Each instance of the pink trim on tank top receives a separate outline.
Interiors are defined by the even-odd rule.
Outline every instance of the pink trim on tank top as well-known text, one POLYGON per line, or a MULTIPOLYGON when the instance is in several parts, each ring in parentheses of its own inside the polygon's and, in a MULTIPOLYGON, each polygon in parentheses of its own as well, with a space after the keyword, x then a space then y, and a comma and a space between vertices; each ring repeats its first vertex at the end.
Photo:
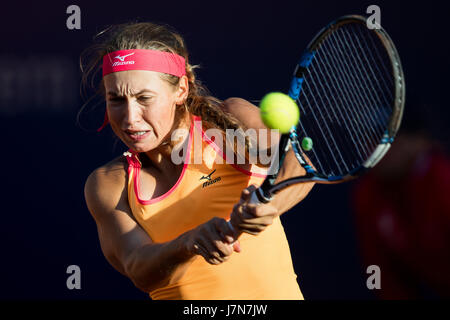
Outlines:
MULTIPOLYGON (((225 161, 228 165, 228 162, 226 156, 223 152, 215 143, 215 142, 210 139, 205 133, 202 127, 197 124, 197 122, 194 122, 194 124, 197 128, 197 129, 201 131, 203 139, 210 145, 212 146, 212 147, 225 161)), ((249 176, 252 176, 264 178, 268 175, 262 174, 249 171, 235 164, 230 164, 232 167, 241 172, 249 176)))
MULTIPOLYGON (((147 205, 158 202, 164 199, 170 195, 178 186, 182 180, 188 165, 190 158, 191 148, 193 137, 193 133, 194 125, 191 123, 189 134, 189 140, 186 154, 182 171, 176 183, 165 193, 157 198, 146 200, 141 199, 139 195, 140 187, 140 167, 136 168, 136 174, 134 178, 134 189, 136 197, 139 203, 143 205, 147 205)), ((193 116, 193 124, 199 117, 197 116, 193 116)))

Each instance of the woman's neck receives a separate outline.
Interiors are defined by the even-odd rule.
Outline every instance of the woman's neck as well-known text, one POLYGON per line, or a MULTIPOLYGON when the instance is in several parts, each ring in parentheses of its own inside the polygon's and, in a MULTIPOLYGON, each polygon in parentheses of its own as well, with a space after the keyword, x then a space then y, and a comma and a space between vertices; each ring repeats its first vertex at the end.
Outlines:
POLYGON ((172 160, 172 153, 175 146, 180 145, 180 143, 184 144, 189 137, 189 131, 191 122, 190 113, 185 113, 184 115, 174 122, 172 128, 163 141, 158 147, 152 150, 145 153, 145 155, 149 160, 151 162, 151 166, 157 169, 162 172, 173 170, 174 168, 179 166, 179 164, 175 164, 172 160), (172 140, 172 133, 178 129, 185 129, 179 131, 180 133, 178 140, 172 140))

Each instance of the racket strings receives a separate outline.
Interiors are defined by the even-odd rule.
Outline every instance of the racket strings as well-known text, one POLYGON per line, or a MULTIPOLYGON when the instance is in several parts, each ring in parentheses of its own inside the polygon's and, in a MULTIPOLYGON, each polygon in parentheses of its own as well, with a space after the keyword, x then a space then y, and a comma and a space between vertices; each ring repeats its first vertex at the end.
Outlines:
MULTIPOLYGON (((362 28, 355 28, 354 26, 355 32, 359 32, 361 38, 364 37, 364 32, 366 33, 366 37, 369 41, 365 43, 370 49, 366 51, 373 62, 373 66, 375 66, 377 71, 380 76, 379 78, 383 83, 385 87, 386 91, 389 96, 387 102, 389 102, 394 98, 392 88, 393 84, 392 71, 393 70, 389 71, 387 61, 387 55, 382 59, 379 45, 375 44, 373 36, 367 36, 368 30, 362 30, 362 28), (378 57, 374 58, 373 52, 378 57), (381 66, 383 70, 383 73, 380 69, 379 66, 381 66), (389 83, 386 81, 390 81, 389 83)), ((356 40, 360 40, 357 37, 356 40)))
MULTIPOLYGON (((340 119, 346 120, 343 122, 347 129, 350 130, 350 128, 358 134, 362 136, 362 133, 359 127, 355 127, 353 123, 355 121, 347 121, 346 117, 343 117, 342 113, 344 112, 353 111, 358 118, 358 114, 355 112, 354 107, 356 103, 353 96, 350 97, 344 93, 341 87, 334 88, 333 86, 329 86, 330 81, 338 82, 335 76, 336 71, 332 72, 322 73, 321 74, 325 79, 327 75, 332 75, 326 79, 325 83, 329 90, 333 91, 332 96, 335 101, 334 105, 338 105, 338 108, 330 108, 333 110, 337 109, 340 115, 340 119)), ((322 65, 317 69, 321 70, 326 67, 329 70, 333 70, 332 65, 339 65, 336 63, 330 63, 326 57, 323 59, 320 53, 317 58, 317 62, 322 65)), ((354 148, 349 150, 357 152, 358 156, 362 158, 363 157, 362 152, 365 147, 361 142, 360 139, 355 139, 354 135, 349 137, 353 140, 352 141, 356 146, 355 150, 354 148)), ((346 84, 344 81, 344 87, 346 84)), ((348 92, 352 92, 350 89, 348 92)))
MULTIPOLYGON (((344 108, 348 107, 352 107, 358 102, 355 100, 349 101, 349 94, 343 94, 341 89, 339 94, 335 94, 325 93, 325 96, 338 97, 342 97, 346 100, 345 104, 341 102, 338 108, 326 108, 327 114, 329 115, 328 111, 329 109, 333 110, 334 115, 334 121, 345 120, 340 123, 343 123, 346 127, 348 131, 349 129, 347 118, 342 116, 342 109, 345 109, 346 113, 352 114, 352 113, 347 111, 349 110, 344 108), (336 116, 334 110, 338 110, 340 117, 336 116)), ((352 152, 350 151, 356 150, 361 160, 363 157, 363 153, 367 153, 367 150, 360 150, 365 148, 364 147, 359 140, 355 141, 354 136, 350 136, 350 137, 356 145, 356 149, 342 149, 352 152), (359 142, 359 147, 357 146, 359 142)), ((323 81, 313 81, 313 84, 319 83, 318 87, 322 87, 321 83, 326 83, 327 87, 330 88, 328 84, 330 81, 324 75, 321 71, 321 75, 326 79, 322 79, 316 75, 316 79, 320 79, 323 81)), ((319 70, 322 71, 323 67, 324 63, 322 62, 322 67, 314 67, 312 66, 309 70, 309 76, 313 75, 315 70, 319 70)), ((349 169, 341 155, 341 162, 336 161, 334 162, 344 166, 345 169, 348 173, 349 169)), ((325 138, 325 144, 328 146, 329 150, 335 150, 337 145, 335 144, 330 145, 325 138)), ((318 52, 317 57, 315 61, 320 63, 323 60, 321 56, 321 52, 318 52)), ((347 91, 351 93, 356 92, 355 88, 350 88, 346 87, 347 91)), ((331 72, 331 68, 324 73, 333 75, 337 72, 331 72)), ((325 120, 319 123, 320 126, 325 125, 327 123, 325 120)), ((344 81, 343 84, 346 85, 349 83, 352 84, 352 81, 344 81)), ((340 145, 342 145, 342 138, 341 134, 336 136, 341 138, 340 145)), ((329 105, 337 105, 336 99, 333 104, 329 102, 329 105)), ((359 114, 352 109, 353 114, 356 116, 359 114)), ((353 122, 355 121, 350 121, 350 123, 354 129, 353 122)), ((327 126, 329 132, 333 131, 327 126)), ((325 63, 330 67, 330 62, 325 63)), ((339 81, 335 77, 334 78, 335 81, 339 81)), ((356 119, 356 121, 360 121, 362 119, 356 119)), ((315 88, 315 91, 318 91, 318 88, 315 88)), ((312 91, 311 87, 308 89, 312 91)), ((334 141, 338 139, 333 138, 334 141)), ((337 62, 335 65, 339 65, 337 62)), ((332 153, 332 157, 335 158, 332 153)), ((333 118, 329 116, 330 119, 333 118)), ((340 88, 339 86, 336 88, 340 88)), ((320 108, 317 110, 321 110, 320 108)))
MULTIPOLYGON (((316 109, 310 108, 307 110, 302 107, 303 106, 300 102, 300 106, 302 114, 310 114, 318 125, 310 128, 313 131, 311 136, 316 137, 330 137, 334 143, 329 143, 327 139, 322 139, 324 143, 317 144, 317 147, 312 149, 313 151, 315 162, 319 163, 319 169, 322 173, 327 166, 324 166, 320 160, 319 154, 328 153, 333 159, 335 163, 340 163, 336 156, 336 148, 337 144, 335 140, 332 132, 326 121, 327 121, 323 114, 319 108, 316 109), (319 111, 317 116, 315 110, 319 111), (328 150, 323 150, 326 146, 328 150)), ((308 106, 314 105, 318 105, 315 94, 311 95, 312 103, 305 94, 304 97, 306 101, 308 106)), ((307 129, 302 127, 303 132, 307 133, 307 129)), ((309 87, 309 84, 305 82, 306 87, 309 87)), ((310 88, 306 88, 312 92, 314 91, 310 88)), ((342 159, 342 155, 339 153, 340 158, 342 159)))
MULTIPOLYGON (((325 143, 333 156, 336 154, 337 157, 333 157, 336 163, 340 163, 344 166, 346 170, 349 170, 345 161, 345 156, 337 146, 342 144, 342 136, 335 134, 327 124, 328 121, 334 122, 339 121, 340 117, 336 114, 336 110, 340 111, 339 108, 326 108, 324 112, 319 107, 318 111, 322 120, 320 124, 326 127, 329 134, 328 136, 332 139, 331 143, 325 143)), ((329 92, 324 95, 326 100, 326 102, 321 97, 320 102, 323 105, 336 105, 335 95, 332 91, 330 87, 328 87, 329 92)), ((326 88, 321 83, 327 83, 327 81, 322 81, 324 82, 319 82, 318 88, 313 88, 316 90, 321 90, 326 91, 326 88)), ((310 77, 319 77, 319 75, 313 71, 318 69, 313 68, 310 72, 310 77)), ((322 74, 323 78, 325 76, 322 74)))
MULTIPOLYGON (((384 65, 383 60, 376 61, 373 57, 372 52, 374 51, 378 53, 375 46, 371 48, 369 43, 366 41, 365 46, 369 49, 365 51, 369 54, 367 55, 359 55, 355 56, 359 59, 360 64, 367 64, 369 72, 370 70, 369 77, 371 74, 373 82, 378 86, 379 92, 382 94, 380 95, 373 94, 377 100, 379 107, 375 109, 380 112, 384 111, 388 118, 390 113, 386 113, 385 109, 383 108, 386 104, 390 104, 393 98, 392 91, 392 85, 387 84, 386 79, 392 79, 389 73, 382 73, 379 67, 381 64, 386 71, 385 63, 384 65), (379 100, 382 96, 383 102, 379 100), (390 96, 386 97, 385 92, 390 96), (365 61, 361 61, 361 59, 365 59, 365 61), (375 65, 375 69, 371 67, 375 65), (384 84, 383 89, 381 84, 384 84), (371 58, 369 62, 369 57, 371 58)), ((348 34, 348 30, 343 30, 347 35, 349 42, 352 42, 352 38, 348 34)), ((358 37, 353 37, 358 43, 359 47, 362 47, 358 37)), ((372 37, 367 37, 372 43, 373 43, 372 37)), ((361 28, 357 28, 361 34, 361 28)), ((362 77, 363 80, 368 78, 362 77)), ((350 24, 349 28, 353 27, 350 24)), ((369 92, 373 92, 370 89, 369 92)), ((361 40, 363 36, 361 35, 361 40)), ((356 30, 353 32, 357 32, 356 30)))
POLYGON ((386 62, 386 52, 384 58, 381 57, 381 53, 374 41, 373 37, 367 37, 369 40, 371 50, 368 51, 369 54, 373 61, 378 61, 374 64, 377 66, 381 65, 383 69, 383 73, 378 69, 381 76, 380 77, 383 82, 386 90, 389 95, 387 103, 379 109, 384 115, 384 119, 386 122, 388 118, 389 119, 392 112, 392 102, 395 98, 393 93, 394 91, 394 80, 392 76, 392 71, 388 71, 388 66, 386 62), (372 54, 374 51, 377 58, 376 60, 372 54))
MULTIPOLYGON (((318 122, 319 126, 326 126, 330 134, 333 138, 333 142, 340 141, 337 143, 329 143, 328 139, 324 139, 324 144, 320 143, 319 145, 326 145, 330 151, 335 163, 345 167, 344 168, 348 173, 349 169, 345 160, 345 158, 339 150, 340 161, 336 161, 336 158, 334 156, 335 151, 338 145, 343 145, 343 140, 342 142, 343 137, 338 133, 334 134, 332 129, 326 124, 329 122, 335 123, 341 119, 341 117, 337 116, 334 110, 338 109, 338 112, 341 112, 341 108, 326 108, 326 116, 322 115, 325 114, 319 110, 322 116, 323 121, 318 122), (333 110, 334 116, 331 116, 328 111, 329 109, 333 110), (327 122, 326 118, 330 119, 327 122)), ((351 152, 355 150, 358 152, 360 157, 362 157, 361 152, 358 146, 354 149, 341 149, 347 152, 351 152)), ((338 105, 345 106, 345 104, 339 103, 335 100, 334 103, 329 102, 329 105, 338 105)), ((346 126, 347 130, 348 128, 347 120, 340 123, 346 126)), ((338 94, 332 94, 329 96, 336 97, 342 96, 338 94)), ((310 71, 310 75, 313 79, 314 72, 310 71)), ((356 145, 359 141, 354 140, 352 135, 351 137, 356 145)), ((317 134, 314 134, 314 137, 317 137, 317 134)), ((328 157, 324 159, 332 159, 328 157)), ((319 89, 315 88, 316 92, 319 89)), ((328 163, 327 167, 331 166, 328 163)), ((309 87, 307 84, 305 88, 309 87)), ((314 71, 314 68, 310 69, 314 71)), ((313 90, 310 87, 309 90, 313 90)), ((321 151, 322 155, 323 153, 322 149, 321 151)), ((349 156, 354 156, 353 154, 349 156)), ((346 155, 347 158, 349 155, 346 155)), ((334 172, 331 173, 334 174, 334 172)))
POLYGON ((364 128, 359 128, 365 132, 370 131, 373 137, 374 130, 371 124, 375 121, 373 117, 367 109, 368 102, 374 100, 373 96, 371 96, 371 90, 368 90, 367 82, 365 84, 365 77, 355 67, 355 63, 354 58, 350 55, 344 53, 352 48, 346 48, 346 45, 338 39, 340 46, 347 50, 343 52, 338 45, 333 48, 336 57, 340 58, 335 60, 335 65, 339 66, 343 60, 346 70, 339 70, 346 81, 343 82, 347 89, 347 95, 352 95, 356 98, 353 102, 353 113, 364 126, 364 128), (359 105, 360 109, 355 108, 359 105), (350 70, 350 73, 345 71, 350 70))
POLYGON ((374 31, 369 30, 363 24, 355 23, 350 23, 342 26, 328 35, 316 52, 311 64, 304 75, 303 88, 299 97, 298 102, 302 116, 299 125, 299 132, 313 138, 314 146, 308 155, 318 171, 330 176, 341 176, 360 166, 369 157, 380 142, 385 132, 392 110, 394 95, 394 85, 391 62, 384 46, 374 31))
MULTIPOLYGON (((323 172, 325 167, 321 162, 320 157, 317 155, 321 152, 315 150, 321 148, 321 144, 320 146, 319 144, 317 148, 316 147, 312 149, 309 151, 310 157, 313 161, 310 163, 314 162, 316 164, 316 168, 314 168, 318 171, 323 172), (311 154, 312 152, 312 156, 311 158, 311 154)), ((298 126, 300 130, 297 131, 306 133, 307 129, 303 126, 302 122, 300 121, 298 126)), ((306 114, 306 110, 300 102, 299 105, 301 113, 302 114, 306 114)), ((311 127, 313 136, 319 136, 317 131, 315 127, 311 127)), ((305 93, 305 99, 308 99, 305 93)), ((308 136, 308 133, 304 135, 308 136)), ((308 130, 310 129, 309 127, 308 130)))

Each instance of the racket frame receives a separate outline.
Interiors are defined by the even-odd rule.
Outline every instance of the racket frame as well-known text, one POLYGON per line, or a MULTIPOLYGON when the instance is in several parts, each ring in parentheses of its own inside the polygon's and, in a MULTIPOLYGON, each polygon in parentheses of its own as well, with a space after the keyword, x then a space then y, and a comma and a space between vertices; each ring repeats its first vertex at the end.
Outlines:
MULTIPOLYGON (((259 202, 266 203, 272 200, 274 195, 281 190, 295 184, 309 182, 314 182, 324 184, 335 184, 353 180, 377 164, 388 151, 400 126, 405 102, 405 83, 403 71, 398 52, 392 40, 385 30, 380 26, 372 30, 378 37, 385 48, 390 59, 395 90, 394 91, 395 97, 393 100, 392 113, 386 130, 378 145, 370 157, 360 166, 343 176, 327 176, 315 170, 314 166, 309 162, 308 158, 303 151, 298 139, 296 126, 292 127, 289 133, 281 135, 278 150, 278 154, 274 155, 280 157, 277 170, 271 170, 271 172, 276 171, 268 176, 259 188, 255 190, 250 202, 255 203, 259 202), (305 169, 306 173, 304 176, 291 178, 277 183, 275 183, 279 170, 282 166, 285 159, 285 155, 291 147, 300 165, 305 169)), ((350 23, 358 23, 367 25, 367 18, 356 15, 347 15, 339 18, 329 24, 320 31, 312 40, 307 47, 295 69, 288 95, 295 100, 297 100, 301 92, 305 74, 314 57, 315 53, 327 36, 343 25, 350 23)))

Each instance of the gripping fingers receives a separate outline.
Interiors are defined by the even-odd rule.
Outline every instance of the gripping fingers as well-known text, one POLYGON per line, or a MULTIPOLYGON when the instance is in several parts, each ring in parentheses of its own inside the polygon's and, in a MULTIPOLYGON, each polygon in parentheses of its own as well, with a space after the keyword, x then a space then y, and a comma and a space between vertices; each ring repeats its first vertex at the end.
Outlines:
POLYGON ((238 225, 241 231, 247 233, 254 235, 258 234, 263 231, 269 226, 273 223, 273 219, 278 215, 278 210, 269 204, 258 205, 250 204, 237 204, 234 209, 233 213, 235 218, 234 223, 238 225))
POLYGON ((273 223, 273 217, 271 216, 264 216, 266 217, 250 218, 247 219, 243 218, 241 224, 241 228, 248 225, 258 225, 267 227, 273 223))
POLYGON ((220 239, 225 243, 232 244, 234 240, 234 235, 235 231, 232 226, 230 222, 223 219, 218 218, 214 220, 214 222, 215 230, 219 236, 220 239))
POLYGON ((256 189, 257 189, 255 185, 251 185, 245 189, 241 192, 241 196, 240 203, 247 202, 249 199, 250 201, 251 196, 256 189))
POLYGON ((216 265, 222 263, 223 261, 212 254, 202 245, 200 243, 196 243, 195 245, 194 243, 194 249, 196 250, 197 254, 201 255, 205 260, 208 263, 216 265))
POLYGON ((214 243, 218 251, 225 260, 227 260, 229 256, 233 253, 234 231, 231 226, 229 222, 223 219, 216 219, 214 224, 219 238, 215 240, 214 243))
POLYGON ((270 204, 256 205, 251 204, 247 204, 243 206, 243 213, 241 219, 243 223, 251 223, 264 225, 268 226, 272 224, 274 219, 279 215, 277 209, 270 204))
POLYGON ((199 249, 199 253, 203 256, 208 263, 213 264, 219 264, 225 262, 233 252, 233 247, 230 245, 234 239, 230 236, 225 234, 229 231, 227 223, 224 219, 219 218, 215 218, 206 225, 203 233, 198 240, 196 244, 199 249))

